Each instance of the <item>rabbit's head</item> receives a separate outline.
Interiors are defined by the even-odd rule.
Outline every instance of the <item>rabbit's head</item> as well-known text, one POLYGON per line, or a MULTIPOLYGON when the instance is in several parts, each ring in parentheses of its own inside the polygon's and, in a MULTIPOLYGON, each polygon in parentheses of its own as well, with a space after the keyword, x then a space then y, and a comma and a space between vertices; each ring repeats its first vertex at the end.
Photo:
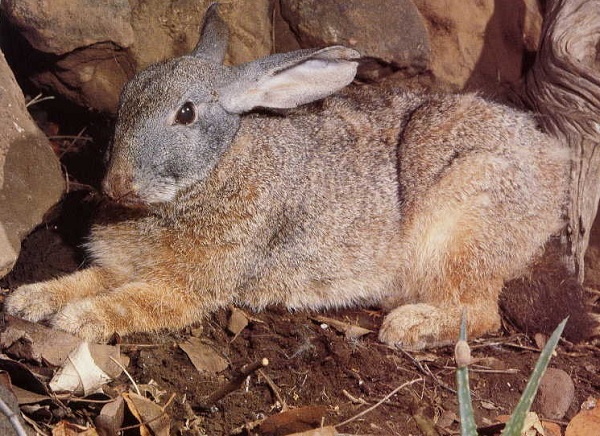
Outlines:
POLYGON ((223 66, 227 43, 228 30, 213 5, 208 9, 204 22, 200 41, 191 54, 150 66, 131 80, 122 91, 108 168, 103 187, 108 196, 124 203, 146 204, 172 201, 181 190, 206 178, 236 134, 240 120, 240 115, 257 107, 276 108, 290 108, 323 98, 342 88, 352 81, 356 72, 358 52, 339 46, 316 50, 306 50, 274 55, 235 67, 223 66))

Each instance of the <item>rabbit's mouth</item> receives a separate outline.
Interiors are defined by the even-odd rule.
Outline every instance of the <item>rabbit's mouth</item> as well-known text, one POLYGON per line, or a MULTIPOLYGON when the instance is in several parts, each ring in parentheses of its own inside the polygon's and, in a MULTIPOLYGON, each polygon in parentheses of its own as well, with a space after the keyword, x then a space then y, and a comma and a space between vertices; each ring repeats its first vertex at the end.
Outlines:
POLYGON ((132 191, 123 194, 118 196, 111 195, 110 193, 105 193, 107 198, 112 202, 120 206, 129 208, 134 209, 148 209, 149 204, 137 195, 132 191))

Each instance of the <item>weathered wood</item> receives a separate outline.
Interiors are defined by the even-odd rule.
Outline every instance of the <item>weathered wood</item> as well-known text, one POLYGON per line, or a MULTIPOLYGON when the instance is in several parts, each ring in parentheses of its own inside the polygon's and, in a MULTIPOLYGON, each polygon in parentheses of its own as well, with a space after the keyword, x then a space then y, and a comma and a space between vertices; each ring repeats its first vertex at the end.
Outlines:
POLYGON ((571 172, 571 203, 568 211, 569 225, 566 234, 570 251, 569 265, 582 282, 584 277, 584 256, 589 242, 590 230, 595 218, 600 198, 600 0, 547 0, 540 48, 534 66, 527 77, 526 91, 529 102, 540 115, 540 123, 544 129, 569 145, 573 160, 571 172))

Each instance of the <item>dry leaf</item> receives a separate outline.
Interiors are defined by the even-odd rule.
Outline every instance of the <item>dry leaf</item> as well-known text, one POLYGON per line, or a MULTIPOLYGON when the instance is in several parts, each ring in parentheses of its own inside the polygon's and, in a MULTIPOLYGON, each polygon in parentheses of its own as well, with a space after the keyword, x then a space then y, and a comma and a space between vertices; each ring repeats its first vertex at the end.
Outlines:
POLYGON ((144 397, 132 392, 122 394, 127 404, 130 411, 140 423, 140 436, 169 436, 170 422, 170 418, 159 405, 144 397))
POLYGON ((6 328, 0 335, 0 345, 9 354, 25 360, 40 362, 44 361, 53 366, 61 366, 67 358, 70 353, 83 341, 80 338, 65 332, 53 329, 34 323, 30 322, 5 314, 6 328))
POLYGON ((48 391, 45 384, 41 382, 35 374, 24 365, 11 359, 0 359, 0 368, 10 375, 11 388, 17 398, 18 404, 27 404, 36 403, 43 400, 48 399, 48 391))
POLYGON ((491 369, 500 370, 505 370, 507 367, 506 363, 495 357, 489 356, 487 357, 479 357, 474 359, 474 363, 481 366, 491 369))
POLYGON ((115 400, 104 405, 99 415, 94 420, 96 426, 103 434, 110 435, 116 435, 119 428, 122 426, 124 418, 124 400, 122 396, 118 396, 115 400))
POLYGON ((326 426, 328 427, 323 427, 298 433, 294 433, 287 436, 334 436, 339 435, 339 434, 333 426, 326 426))
POLYGON ((536 436, 545 434, 543 426, 538 416, 535 412, 528 412, 526 416, 522 432, 522 436, 536 436))
POLYGON ((435 428, 435 424, 432 419, 419 412, 412 415, 413 419, 419 428, 422 435, 425 436, 439 436, 439 434, 435 428))
POLYGON ((162 398, 167 392, 166 390, 161 390, 158 385, 155 381, 151 379, 147 384, 137 384, 138 389, 146 398, 149 397, 145 394, 149 394, 155 402, 160 402, 162 398))
POLYGON ((245 329, 249 322, 247 315, 241 310, 237 308, 232 308, 230 316, 228 322, 227 328, 229 332, 236 336, 245 329))
POLYGON ((82 342, 79 347, 72 352, 67 360, 50 381, 49 385, 53 392, 70 392, 76 395, 80 395, 87 396, 97 391, 105 384, 113 379, 97 365, 91 354, 88 342, 82 342))
POLYGON ((562 436, 562 433, 560 425, 556 423, 542 420, 542 424, 545 431, 545 436, 562 436))
POLYGON ((456 422, 459 422, 459 419, 455 412, 454 412, 450 410, 445 410, 441 415, 437 421, 437 425, 442 428, 448 428, 453 424, 456 422))
POLYGON ((482 400, 480 403, 480 404, 483 409, 490 410, 497 410, 499 407, 494 404, 494 403, 482 400))
POLYGON ((226 359, 217 353, 214 348, 197 338, 191 337, 186 341, 179 344, 179 346, 188 356, 197 370, 201 372, 204 371, 215 373, 225 370, 229 365, 226 359))
POLYGON ((588 410, 583 410, 580 412, 571 420, 566 429, 565 436, 583 436, 600 435, 600 407, 597 403, 594 407, 588 410))
POLYGON ((42 402, 51 399, 51 397, 47 395, 35 393, 25 389, 23 389, 17 386, 12 386, 11 389, 15 395, 17 399, 18 405, 29 404, 33 404, 42 402))
MULTIPOLYGON (((537 436, 544 435, 544 428, 538 416, 535 412, 528 412, 525 419, 521 435, 524 436, 537 436)), ((503 423, 507 423, 510 418, 510 415, 500 415, 495 419, 499 422, 503 423)))
POLYGON ((98 436, 97 432, 94 428, 90 428, 81 426, 65 421, 60 421, 52 430, 52 436, 98 436))
POLYGON ((322 316, 318 316, 312 318, 318 322, 328 324, 336 330, 344 334, 347 339, 357 339, 373 331, 359 326, 331 318, 322 316))
POLYGON ((327 411, 327 407, 323 406, 308 406, 295 409, 291 409, 269 417, 264 420, 260 425, 260 434, 263 435, 287 434, 297 432, 304 432, 312 430, 320 425, 323 417, 327 411))

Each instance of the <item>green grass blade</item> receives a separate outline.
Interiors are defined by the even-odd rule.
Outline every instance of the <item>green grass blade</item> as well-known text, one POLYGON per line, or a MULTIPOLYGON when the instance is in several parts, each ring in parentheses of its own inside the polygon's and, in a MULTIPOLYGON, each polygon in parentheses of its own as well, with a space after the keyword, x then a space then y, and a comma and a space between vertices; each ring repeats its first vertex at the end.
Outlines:
MULTIPOLYGON (((458 390, 459 413, 460 417, 461 432, 461 436, 477 436, 477 431, 474 416, 469 385, 468 366, 459 362, 456 358, 458 367, 456 373, 456 378, 458 390)), ((466 344, 466 316, 463 312, 460 329, 459 342, 457 345, 457 351, 460 343, 463 345, 469 347, 466 344)))
POLYGON ((553 333, 540 355, 532 374, 518 403, 511 417, 507 423, 502 433, 502 436, 520 436, 523 428, 524 422, 538 389, 542 376, 546 370, 553 353, 564 328, 568 318, 565 318, 558 326, 553 333))

